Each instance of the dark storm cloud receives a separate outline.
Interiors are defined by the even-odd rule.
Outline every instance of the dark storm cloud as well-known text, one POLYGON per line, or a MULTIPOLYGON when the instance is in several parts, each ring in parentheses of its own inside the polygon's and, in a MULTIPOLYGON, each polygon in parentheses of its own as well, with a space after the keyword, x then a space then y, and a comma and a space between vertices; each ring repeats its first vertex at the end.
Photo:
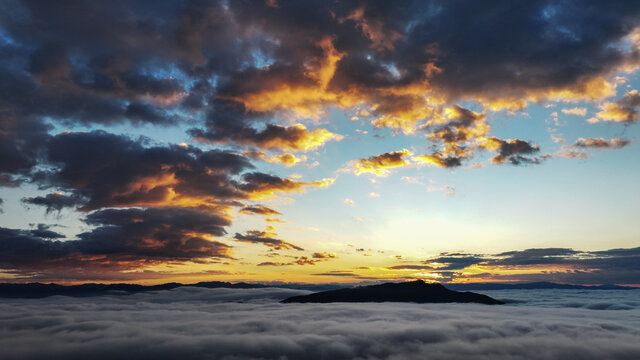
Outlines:
POLYGON ((126 137, 98 131, 89 133, 65 133, 54 136, 49 142, 47 148, 49 162, 59 167, 52 170, 37 173, 35 178, 38 183, 52 186, 73 192, 89 200, 81 209, 90 210, 106 206, 130 206, 140 204, 168 204, 174 195, 186 199, 193 199, 194 204, 214 204, 219 200, 242 198, 246 195, 236 188, 237 183, 230 177, 253 166, 244 156, 219 150, 203 151, 196 148, 171 145, 146 147, 143 140, 134 141, 126 137))
POLYGON ((46 262, 57 260, 66 257, 72 250, 73 244, 68 242, 53 240, 59 237, 52 233, 43 233, 38 230, 34 232, 30 230, 21 230, 4 228, 0 228, 0 267, 4 269, 11 269, 27 267, 40 267, 46 262))
MULTIPOLYGON (((45 125, 41 121, 30 118, 20 118, 8 111, 4 113, 2 96, 0 94, 0 139, 0 186, 16 187, 24 180, 30 170, 38 161, 42 151, 42 145, 47 141, 49 126, 45 125)), ((0 81, 0 93, 3 86, 2 81, 0 81)))
POLYGON ((0 229, 0 268, 20 273, 34 271, 45 273, 50 270, 71 269, 83 266, 89 273, 101 268, 112 270, 121 270, 130 269, 165 261, 202 261, 212 258, 228 258, 231 247, 221 242, 208 239, 209 236, 220 236, 225 234, 224 227, 229 225, 230 221, 216 214, 212 214, 194 209, 170 207, 141 209, 137 208, 100 210, 89 214, 85 220, 88 224, 96 226, 93 230, 79 234, 77 239, 62 241, 55 240, 65 236, 54 232, 41 225, 33 230, 0 229))
POLYGON ((625 53, 623 49, 610 46, 626 35, 638 22, 639 5, 627 2, 614 2, 609 6, 596 2, 569 1, 561 3, 541 1, 511 3, 499 1, 469 4, 463 1, 423 4, 434 9, 421 19, 416 19, 417 23, 408 34, 406 46, 423 44, 421 51, 407 52, 405 62, 415 61, 430 55, 436 58, 435 64, 443 69, 432 78, 435 87, 454 96, 459 96, 470 93, 482 96, 517 96, 533 91, 573 87, 581 81, 608 73, 617 66, 629 61, 636 61, 636 52, 625 53))
POLYGON ((149 123, 166 125, 176 121, 168 115, 161 109, 162 105, 153 103, 151 96, 146 94, 134 97, 130 99, 104 94, 98 94, 83 88, 77 88, 67 89, 68 86, 60 83, 50 84, 45 83, 45 78, 36 79, 22 73, 16 73, 0 67, 0 76, 4 84, 0 86, 0 94, 2 94, 2 102, 7 113, 22 119, 26 117, 41 118, 46 117, 67 124, 80 123, 85 125, 98 123, 107 125, 121 123, 128 121, 133 124, 149 123))
POLYGON ((86 223, 97 226, 97 228, 79 235, 78 249, 83 253, 105 255, 113 259, 132 260, 170 260, 185 261, 215 257, 228 257, 230 246, 217 241, 208 240, 206 235, 215 236, 221 236, 227 233, 223 228, 231 223, 228 218, 194 209, 173 207, 166 208, 128 209, 106 209, 87 214, 86 223))
POLYGON ((65 235, 49 230, 52 226, 44 224, 37 224, 37 225, 36 229, 29 230, 28 233, 32 235, 33 236, 44 239, 56 239, 65 238, 65 235))
MULTIPOLYGON (((98 2, 67 1, 53 4, 41 1, 8 1, 1 4, 0 28, 2 32, 0 70, 3 119, 9 113, 23 121, 29 117, 73 124, 151 123, 168 125, 181 121, 174 111, 201 111, 207 115, 204 128, 192 129, 192 134, 200 140, 293 150, 308 150, 340 137, 323 129, 312 130, 267 123, 279 112, 294 111, 305 117, 317 117, 329 106, 349 107, 355 104, 376 105, 374 126, 411 129, 434 114, 424 102, 424 95, 445 96, 449 101, 482 98, 487 100, 506 99, 522 108, 524 99, 536 101, 551 97, 600 98, 612 92, 603 79, 624 66, 635 67, 639 59, 635 49, 621 43, 638 23, 639 6, 632 2, 609 3, 569 1, 560 4, 544 1, 513 3, 497 1, 469 4, 463 1, 356 2, 342 3, 315 0, 312 4, 286 1, 274 3, 209 1, 189 2, 168 1, 98 2)), ((12 159, 2 162, 5 184, 18 171, 33 166, 35 147, 19 147, 3 141, 2 155, 12 159)), ((465 134, 448 127, 438 129, 438 136, 463 145, 465 134)), ((542 159, 515 154, 507 160, 514 164, 537 163, 542 159)), ((632 110, 636 103, 625 98, 618 104, 632 110)))
POLYGON ((85 200, 77 196, 71 195, 65 195, 61 193, 50 193, 45 196, 41 196, 24 198, 21 201, 25 204, 32 205, 41 206, 45 207, 47 214, 55 211, 59 212, 66 207, 70 208, 79 206, 85 203, 85 200))
POLYGON ((150 206, 180 204, 199 206, 241 205, 234 201, 247 198, 258 198, 280 192, 301 192, 308 186, 323 187, 332 184, 332 178, 320 181, 302 182, 257 172, 245 173, 241 176, 242 181, 235 176, 254 167, 245 156, 230 151, 216 150, 204 151, 194 147, 174 145, 164 146, 148 146, 148 141, 144 139, 133 140, 129 138, 100 131, 88 133, 62 133, 52 137, 46 145, 47 161, 55 168, 35 172, 31 180, 43 187, 53 187, 87 199, 81 210, 87 211, 109 206, 150 206))

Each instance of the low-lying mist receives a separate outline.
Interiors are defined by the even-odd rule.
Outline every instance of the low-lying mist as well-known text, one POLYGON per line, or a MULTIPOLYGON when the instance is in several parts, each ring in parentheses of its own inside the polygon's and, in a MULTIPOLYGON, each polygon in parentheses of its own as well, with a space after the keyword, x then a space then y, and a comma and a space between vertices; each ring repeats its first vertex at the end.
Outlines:
MULTIPOLYGON (((308 291, 272 288, 258 289, 213 289, 185 287, 173 290, 131 295, 76 298, 56 296, 43 299, 0 299, 0 359, 61 359, 80 358, 105 359, 426 359, 640 359, 640 309, 634 307, 624 310, 592 310, 587 307, 552 307, 513 305, 373 303, 361 304, 279 304, 279 300, 295 295, 308 294, 308 291)), ((543 296, 542 292, 530 292, 531 296, 543 296)))

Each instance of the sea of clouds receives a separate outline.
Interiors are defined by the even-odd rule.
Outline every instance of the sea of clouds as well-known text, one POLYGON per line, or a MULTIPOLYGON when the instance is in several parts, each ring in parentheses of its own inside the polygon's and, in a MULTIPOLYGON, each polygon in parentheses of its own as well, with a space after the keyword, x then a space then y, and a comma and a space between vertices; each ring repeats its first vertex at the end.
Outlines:
POLYGON ((473 359, 640 359, 640 290, 607 292, 589 291, 585 293, 550 290, 483 292, 492 296, 511 301, 508 305, 375 303, 361 304, 279 304, 279 300, 295 295, 307 294, 307 291, 274 288, 256 289, 214 289, 183 287, 172 290, 148 293, 79 298, 56 296, 43 299, 0 299, 0 359, 176 359, 473 359))

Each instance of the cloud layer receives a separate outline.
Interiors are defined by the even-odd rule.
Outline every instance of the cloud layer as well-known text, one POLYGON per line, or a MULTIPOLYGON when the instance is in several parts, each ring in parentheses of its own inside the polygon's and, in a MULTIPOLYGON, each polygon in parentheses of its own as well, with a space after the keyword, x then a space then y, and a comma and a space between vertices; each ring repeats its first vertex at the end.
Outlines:
POLYGON ((42 357, 64 359, 69 357, 159 359, 182 357, 197 359, 216 358, 225 359, 422 359, 426 357, 437 359, 554 359, 568 357, 587 359, 630 359, 640 356, 640 347, 635 340, 640 333, 640 327, 635 310, 610 311, 604 310, 542 308, 533 306, 493 306, 458 304, 277 304, 276 299, 308 292, 283 289, 216 289, 180 288, 153 294, 77 299, 58 297, 41 300, 3 300, 0 304, 0 343, 7 358, 37 359, 42 357))
POLYGON ((426 259, 420 264, 399 260, 403 264, 390 266, 390 270, 402 271, 406 276, 411 272, 419 271, 414 276, 424 276, 424 272, 440 281, 462 280, 479 282, 486 281, 507 281, 526 282, 549 281, 561 283, 586 284, 635 284, 640 273, 640 248, 613 249, 600 251, 579 251, 567 248, 532 248, 518 251, 511 251, 495 254, 443 253, 426 259))

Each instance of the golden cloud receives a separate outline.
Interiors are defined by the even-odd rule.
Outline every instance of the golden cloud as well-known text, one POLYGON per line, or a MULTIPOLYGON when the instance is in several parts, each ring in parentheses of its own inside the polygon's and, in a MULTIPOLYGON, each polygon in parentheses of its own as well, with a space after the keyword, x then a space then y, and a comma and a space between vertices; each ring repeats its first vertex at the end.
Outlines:
POLYGON ((372 173, 378 176, 386 176, 391 168, 395 168, 407 166, 411 163, 405 159, 405 158, 414 154, 406 149, 403 150, 386 153, 368 158, 355 161, 352 166, 356 175, 359 175, 365 173, 372 173))

